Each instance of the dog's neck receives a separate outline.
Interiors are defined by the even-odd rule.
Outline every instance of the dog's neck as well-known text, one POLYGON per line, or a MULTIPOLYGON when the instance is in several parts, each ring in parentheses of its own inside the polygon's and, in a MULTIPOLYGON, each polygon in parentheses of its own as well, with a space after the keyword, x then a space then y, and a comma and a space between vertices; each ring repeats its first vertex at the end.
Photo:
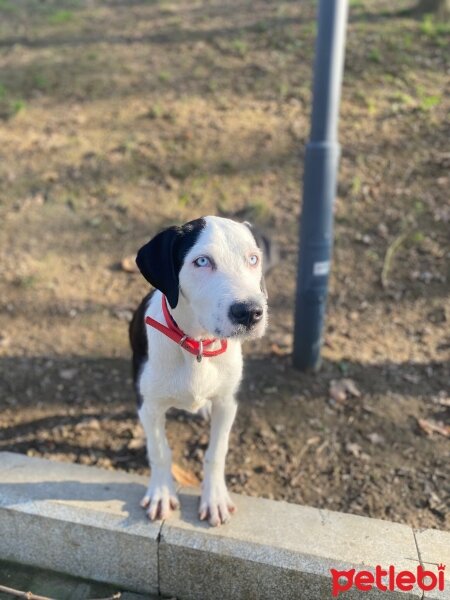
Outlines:
POLYGON ((189 337, 197 340, 214 337, 215 336, 203 328, 200 324, 195 314, 186 298, 180 293, 177 306, 173 309, 169 307, 169 311, 179 328, 189 337))

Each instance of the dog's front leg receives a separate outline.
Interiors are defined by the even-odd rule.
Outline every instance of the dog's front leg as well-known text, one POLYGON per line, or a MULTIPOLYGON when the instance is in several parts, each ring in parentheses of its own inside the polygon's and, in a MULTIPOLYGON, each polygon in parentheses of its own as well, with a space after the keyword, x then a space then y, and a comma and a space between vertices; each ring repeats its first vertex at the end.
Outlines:
POLYGON ((205 455, 204 470, 204 478, 200 502, 199 515, 201 520, 208 518, 210 525, 216 526, 229 520, 230 516, 236 509, 230 498, 225 481, 225 461, 228 448, 229 434, 235 417, 237 406, 234 397, 230 397, 223 401, 216 398, 212 403, 211 426, 210 442, 205 455))
POLYGON ((171 510, 179 506, 174 482, 171 473, 171 453, 165 433, 165 417, 166 407, 160 406, 147 406, 145 402, 138 414, 147 437, 147 448, 151 471, 150 482, 146 493, 141 502, 141 506, 147 509, 148 517, 152 520, 159 518, 163 519, 169 517, 171 510))

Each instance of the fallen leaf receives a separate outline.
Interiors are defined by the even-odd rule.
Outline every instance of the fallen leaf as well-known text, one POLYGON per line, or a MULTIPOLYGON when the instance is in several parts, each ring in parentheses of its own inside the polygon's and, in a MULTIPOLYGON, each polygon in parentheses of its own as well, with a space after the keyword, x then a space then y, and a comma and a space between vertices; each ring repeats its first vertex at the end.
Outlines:
POLYGON ((98 419, 93 418, 91 419, 86 419, 80 422, 75 425, 74 429, 77 433, 86 430, 100 430, 101 426, 98 420, 98 419))
POLYGON ((264 394, 274 394, 278 392, 278 387, 276 386, 271 386, 267 387, 262 390, 264 394))
POLYGON ((139 450, 145 447, 145 438, 135 438, 129 441, 128 448, 131 450, 139 450))
POLYGON ((133 255, 123 258, 120 264, 122 270, 128 273, 136 273, 140 272, 135 262, 135 257, 136 256, 133 255))
POLYGON ((61 369, 59 373, 60 378, 66 380, 72 380, 77 374, 77 370, 68 368, 69 369, 61 369))
POLYGON ((447 205, 443 207, 438 207, 434 212, 434 221, 446 223, 450 222, 450 209, 447 205))
POLYGON ((341 381, 332 380, 330 383, 329 392, 331 399, 338 403, 344 403, 347 397, 345 387, 342 383, 342 379, 341 381))
POLYGON ((404 374, 403 377, 403 379, 410 383, 414 384, 418 384, 420 381, 420 376, 416 374, 404 374))
POLYGON ((272 343, 270 347, 271 352, 274 354, 278 356, 282 356, 285 355, 290 352, 289 351, 287 348, 282 348, 276 343, 272 343))
POLYGON ((200 481, 193 472, 184 469, 176 463, 172 463, 172 474, 177 483, 184 486, 193 487, 200 487, 200 481))
POLYGON ((341 380, 344 384, 347 392, 351 394, 353 396, 358 398, 361 397, 361 394, 355 383, 352 379, 345 379, 341 380))
POLYGON ((329 393, 330 397, 336 402, 342 405, 346 400, 348 394, 352 396, 357 398, 361 397, 361 394, 355 383, 352 379, 344 378, 340 380, 333 380, 330 382, 329 393))
POLYGON ((347 451, 347 452, 351 453, 354 457, 358 458, 360 455, 361 451, 361 447, 359 444, 355 443, 347 443, 345 447, 347 451))
POLYGON ((388 227, 384 223, 380 223, 377 228, 377 231, 379 235, 385 239, 388 237, 389 233, 388 227))
POLYGON ((372 444, 377 445, 382 445, 386 442, 383 436, 376 432, 374 432, 369 434, 368 433, 367 437, 372 444))
POLYGON ((355 240, 366 245, 371 245, 372 243, 372 237, 367 234, 361 234, 359 233, 355 235, 355 240))
POLYGON ((450 425, 444 425, 444 423, 425 419, 418 419, 418 423, 420 427, 427 435, 431 435, 433 433, 438 433, 446 437, 450 437, 450 425))
POLYGON ((322 439, 318 436, 313 436, 306 441, 306 445, 314 445, 320 442, 321 440, 322 439))
POLYGON ((433 398, 433 401, 438 404, 445 407, 450 407, 450 397, 446 397, 445 395, 439 395, 435 398, 433 398))
POLYGON ((273 429, 277 432, 275 433, 280 433, 284 431, 285 429, 285 425, 281 424, 275 424, 273 427, 273 429))

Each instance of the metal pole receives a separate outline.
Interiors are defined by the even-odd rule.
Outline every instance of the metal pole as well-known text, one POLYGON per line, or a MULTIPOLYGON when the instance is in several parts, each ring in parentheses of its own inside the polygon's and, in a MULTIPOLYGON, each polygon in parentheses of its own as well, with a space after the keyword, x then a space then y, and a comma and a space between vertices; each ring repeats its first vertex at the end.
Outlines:
POLYGON ((337 138, 337 130, 348 8, 348 0, 319 0, 318 15, 318 27, 314 73, 313 100, 310 141, 306 146, 303 193, 303 203, 300 230, 300 242, 295 315, 295 331, 293 360, 294 366, 302 370, 317 369, 320 365, 320 355, 333 241, 333 210, 339 154, 340 150, 337 138))

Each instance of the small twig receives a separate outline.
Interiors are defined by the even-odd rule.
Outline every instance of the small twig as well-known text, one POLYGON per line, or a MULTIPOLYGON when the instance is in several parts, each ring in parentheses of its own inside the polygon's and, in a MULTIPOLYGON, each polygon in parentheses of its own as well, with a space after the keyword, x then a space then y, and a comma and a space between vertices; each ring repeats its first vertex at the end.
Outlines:
MULTIPOLYGON (((24 598, 27 600, 55 600, 44 596, 36 595, 31 592, 30 591, 26 592, 0 585, 0 592, 8 594, 12 596, 20 598, 24 598)), ((121 592, 117 592, 111 596, 94 600, 120 600, 121 596, 121 592)))
POLYGON ((381 275, 381 283, 383 288, 386 289, 388 284, 388 276, 392 263, 395 254, 407 238, 409 236, 409 232, 404 232, 396 237, 392 243, 388 247, 386 252, 381 275))
POLYGON ((28 600, 53 600, 43 596, 35 595, 30 592, 25 592, 4 586, 0 584, 0 592, 8 594, 17 597, 21 598, 25 598, 28 600))

